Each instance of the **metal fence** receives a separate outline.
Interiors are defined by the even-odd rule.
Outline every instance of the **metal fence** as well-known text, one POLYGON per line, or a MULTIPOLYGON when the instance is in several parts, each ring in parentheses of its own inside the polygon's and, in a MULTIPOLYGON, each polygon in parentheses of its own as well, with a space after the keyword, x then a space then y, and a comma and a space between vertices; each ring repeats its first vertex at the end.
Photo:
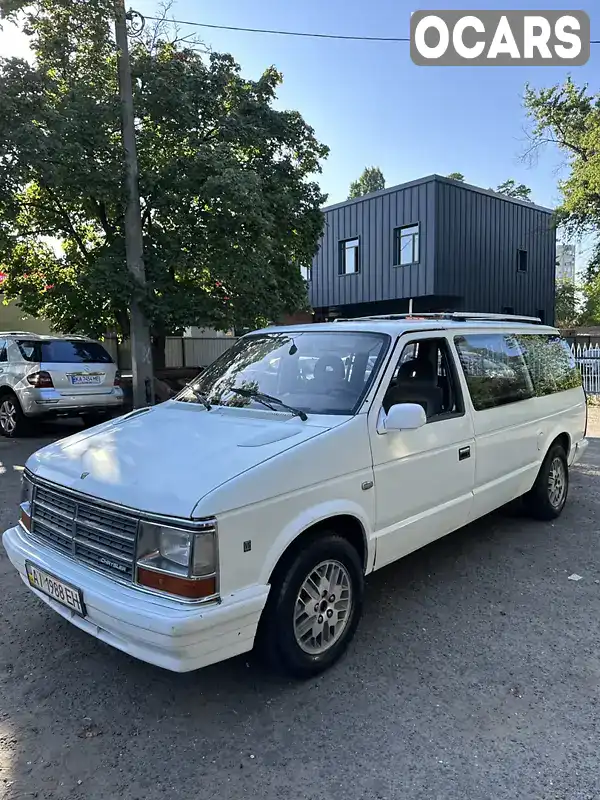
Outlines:
MULTIPOLYGON (((237 341, 236 337, 229 336, 221 337, 167 337, 165 349, 165 367, 170 368, 203 368, 207 366, 228 349, 237 341)), ((131 367, 131 354, 129 341, 118 343, 115 338, 107 338, 102 342, 122 371, 129 371, 131 367)))
POLYGON ((596 395, 600 395, 600 345, 587 346, 575 345, 571 346, 571 351, 581 371, 584 387, 587 394, 596 395))

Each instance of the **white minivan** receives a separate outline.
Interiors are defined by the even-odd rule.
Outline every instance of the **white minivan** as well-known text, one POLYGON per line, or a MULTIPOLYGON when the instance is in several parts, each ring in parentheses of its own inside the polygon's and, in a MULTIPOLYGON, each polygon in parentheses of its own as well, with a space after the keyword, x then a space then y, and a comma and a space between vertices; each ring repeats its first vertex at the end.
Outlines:
POLYGON ((365 576, 519 497, 525 510, 542 521, 559 517, 568 496, 569 470, 585 450, 586 401, 578 368, 557 330, 532 319, 463 313, 415 316, 400 315, 265 329, 243 337, 174 399, 152 408, 139 410, 47 446, 30 457, 25 468, 19 524, 3 533, 3 545, 24 581, 38 597, 79 628, 137 658, 177 672, 196 669, 258 647, 271 664, 297 677, 309 677, 332 665, 346 649, 360 620, 365 576))

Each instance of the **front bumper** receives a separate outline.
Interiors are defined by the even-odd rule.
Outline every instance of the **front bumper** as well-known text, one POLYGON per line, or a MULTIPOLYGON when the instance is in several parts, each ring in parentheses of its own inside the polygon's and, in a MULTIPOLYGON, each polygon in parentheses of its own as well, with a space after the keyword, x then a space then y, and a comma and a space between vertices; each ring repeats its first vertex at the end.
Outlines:
POLYGON ((571 448, 569 462, 569 466, 573 466, 579 462, 582 458, 588 447, 589 441, 585 438, 579 441, 571 448))
POLYGON ((24 413, 28 417, 53 416, 64 414, 76 414, 95 411, 108 411, 120 408, 123 404, 123 392, 121 388, 115 387, 109 392, 104 393, 76 394, 63 394, 54 389, 28 389, 17 393, 24 413))
POLYGON ((260 616, 268 596, 269 586, 255 586, 225 598, 219 603, 201 606, 161 597, 131 586, 123 585, 72 560, 34 540, 19 525, 3 533, 2 541, 9 558, 30 590, 64 618, 93 636, 138 659, 175 672, 191 671, 226 659, 252 649, 260 616), (87 612, 84 619, 28 585, 25 566, 26 559, 68 583, 82 590, 87 612))

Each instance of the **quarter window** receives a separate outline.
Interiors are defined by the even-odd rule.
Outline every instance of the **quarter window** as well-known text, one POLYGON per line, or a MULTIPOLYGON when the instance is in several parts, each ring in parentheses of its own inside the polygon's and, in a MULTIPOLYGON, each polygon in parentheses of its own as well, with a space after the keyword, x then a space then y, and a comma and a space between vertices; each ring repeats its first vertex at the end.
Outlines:
POLYGON ((518 336, 511 334, 476 334, 454 338, 474 407, 477 411, 488 409, 533 397, 535 393, 534 387, 518 336))
POLYGON ((354 274, 359 272, 359 239, 355 238, 340 242, 339 267, 339 275, 345 275, 354 274))
POLYGON ((6 341, 4 340, 0 340, 0 363, 5 362, 7 362, 8 358, 7 357, 7 348, 6 341))
POLYGON ((581 374, 567 343, 557 335, 519 335, 518 339, 531 375, 536 396, 543 396, 582 386, 581 374))
POLYGON ((419 224, 408 225, 394 229, 394 266, 403 266, 419 262, 419 224))

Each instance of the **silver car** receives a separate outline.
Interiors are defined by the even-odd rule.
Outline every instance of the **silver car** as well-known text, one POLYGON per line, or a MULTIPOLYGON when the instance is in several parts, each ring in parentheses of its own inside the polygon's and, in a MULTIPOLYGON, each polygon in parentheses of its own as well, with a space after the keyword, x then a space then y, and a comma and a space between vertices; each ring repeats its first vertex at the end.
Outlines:
POLYGON ((123 393, 118 370, 110 355, 100 343, 83 337, 44 336, 23 332, 0 332, 0 433, 8 437, 16 437, 26 432, 29 422, 35 419, 45 419, 63 416, 80 416, 86 424, 94 425, 106 419, 123 405, 123 393))

